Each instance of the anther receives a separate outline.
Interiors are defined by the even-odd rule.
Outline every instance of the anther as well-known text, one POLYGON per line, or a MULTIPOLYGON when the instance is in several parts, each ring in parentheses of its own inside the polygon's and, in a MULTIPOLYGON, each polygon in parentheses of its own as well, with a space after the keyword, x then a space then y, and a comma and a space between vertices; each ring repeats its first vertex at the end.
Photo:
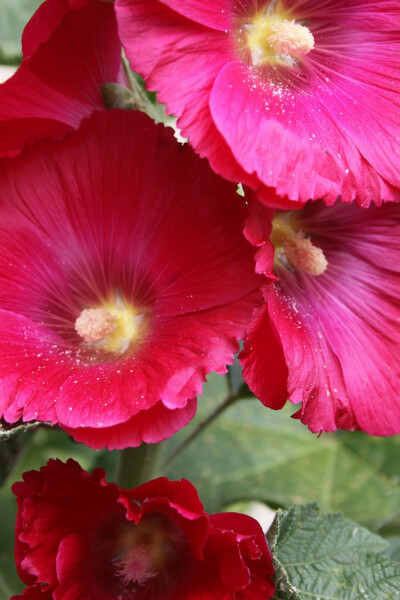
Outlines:
POLYGON ((283 249, 287 259, 292 266, 297 270, 302 271, 311 276, 318 276, 325 272, 325 271, 328 266, 328 262, 322 249, 313 245, 310 239, 304 236, 303 232, 297 232, 286 238, 283 244, 283 249))
POLYGON ((81 314, 77 319, 75 323, 75 328, 77 332, 84 341, 88 343, 98 343, 107 338, 107 336, 114 332, 117 326, 117 320, 115 316, 110 313, 107 309, 99 308, 95 308, 93 309, 84 309, 81 314))
POLYGON ((294 20, 289 20, 276 14, 272 15, 270 13, 256 16, 252 22, 246 26, 247 34, 246 43, 251 55, 253 66, 260 66, 265 64, 276 65, 282 64, 287 65, 294 65, 298 59, 310 52, 314 47, 315 44, 312 32, 304 25, 302 25, 294 20))
POLYGON ((84 309, 75 322, 75 329, 87 346, 93 349, 102 351, 106 353, 113 353, 122 354, 128 350, 132 345, 138 343, 142 337, 145 331, 147 322, 145 318, 145 314, 143 310, 135 310, 129 303, 125 303, 121 298, 117 297, 113 301, 109 301, 100 307, 84 309))
POLYGON ((293 57, 297 57, 302 56, 310 52, 314 47, 314 38, 311 32, 307 27, 295 22, 294 20, 281 20, 277 19, 271 26, 272 34, 268 37, 268 41, 274 49, 278 55, 285 55, 293 57))

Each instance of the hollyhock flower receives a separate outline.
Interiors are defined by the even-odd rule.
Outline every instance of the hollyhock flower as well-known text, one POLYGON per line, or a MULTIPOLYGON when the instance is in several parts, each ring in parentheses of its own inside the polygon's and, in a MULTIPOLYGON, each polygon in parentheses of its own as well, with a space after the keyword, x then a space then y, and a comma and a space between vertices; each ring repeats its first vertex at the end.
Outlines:
POLYGON ((24 30, 22 44, 25 59, 13 77, 0 86, 0 156, 14 155, 21 151, 25 143, 48 137, 61 137, 67 133, 78 128, 83 118, 90 115, 94 110, 105 108, 102 93, 102 85, 111 82, 123 82, 121 58, 121 46, 118 36, 113 3, 96 0, 48 0, 41 5, 24 30))
POLYGON ((393 204, 365 209, 352 205, 337 204, 329 208, 318 202, 306 206, 298 211, 279 211, 274 215, 258 203, 253 205, 253 213, 247 224, 247 236, 259 248, 257 265, 258 271, 270 273, 272 266, 277 280, 266 292, 266 304, 255 320, 241 356, 244 367, 243 376, 253 391, 268 407, 281 408, 287 397, 295 404, 303 402, 296 416, 314 432, 331 431, 337 428, 362 430, 373 435, 392 435, 400 433, 400 367, 398 350, 400 343, 400 209, 393 204))
POLYGON ((213 169, 228 179, 245 183, 258 191, 261 201, 283 208, 312 199, 322 199, 332 205, 339 196, 343 202, 357 201, 361 206, 399 198, 400 176, 398 167, 400 130, 400 3, 396 0, 324 0, 244 0, 115 0, 120 34, 132 67, 146 78, 148 89, 159 91, 159 98, 179 119, 178 124, 199 154, 208 158, 213 169), (274 188, 279 196, 273 197, 268 188, 274 188))
POLYGON ((0 258, 0 412, 6 422, 41 420, 59 424, 77 439, 93 447, 121 448, 165 439, 191 420, 204 379, 210 371, 226 372, 226 365, 232 362, 255 306, 260 300, 260 277, 254 273, 253 249, 242 234, 246 208, 235 187, 218 177, 190 149, 175 142, 172 129, 157 126, 142 112, 100 111, 61 142, 45 140, 12 159, 4 159, 0 167, 0 229, 3 249, 0 258))
POLYGON ((24 482, 14 483, 13 490, 19 503, 15 535, 15 557, 20 578, 29 586, 21 596, 14 596, 14 600, 25 598, 61 600, 116 600, 121 598, 140 600, 268 600, 274 593, 271 558, 261 526, 251 517, 234 513, 206 514, 193 484, 186 480, 176 481, 160 478, 128 491, 105 481, 105 472, 98 468, 91 475, 71 459, 65 464, 58 460, 51 460, 39 471, 31 471, 24 474, 24 482))

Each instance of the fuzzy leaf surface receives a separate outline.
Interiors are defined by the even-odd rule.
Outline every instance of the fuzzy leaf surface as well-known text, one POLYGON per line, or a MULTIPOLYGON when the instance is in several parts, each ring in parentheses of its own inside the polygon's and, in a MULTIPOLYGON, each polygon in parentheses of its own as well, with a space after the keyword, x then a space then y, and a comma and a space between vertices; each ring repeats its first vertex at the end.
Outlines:
POLYGON ((339 514, 321 514, 315 503, 304 506, 293 505, 288 512, 279 511, 268 536, 270 545, 274 558, 276 574, 276 600, 397 600, 400 596, 400 565, 390 560, 383 552, 388 545, 386 541, 339 514))

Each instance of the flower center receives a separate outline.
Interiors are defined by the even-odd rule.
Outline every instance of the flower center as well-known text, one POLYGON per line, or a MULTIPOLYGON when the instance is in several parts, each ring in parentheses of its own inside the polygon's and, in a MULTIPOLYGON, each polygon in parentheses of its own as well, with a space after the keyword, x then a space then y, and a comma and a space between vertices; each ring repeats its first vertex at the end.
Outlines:
POLYGON ((290 15, 284 11, 278 9, 275 2, 271 2, 262 14, 256 14, 246 26, 246 43, 250 53, 253 66, 259 66, 267 64, 274 65, 294 65, 300 57, 310 52, 314 47, 314 37, 308 28, 292 19, 286 18, 290 15))
POLYGON ((115 567, 117 576, 121 577, 124 585, 127 586, 132 583, 137 585, 138 587, 142 587, 148 580, 157 576, 159 574, 154 569, 152 550, 150 546, 146 545, 141 546, 139 545, 128 550, 120 560, 116 563, 115 567))
POLYGON ((181 575, 181 571, 187 562, 186 556, 189 550, 185 536, 181 530, 162 513, 152 513, 144 516, 138 524, 131 523, 120 535, 118 540, 115 557, 113 561, 115 574, 126 589, 137 589, 147 585, 152 586, 151 580, 158 578, 158 582, 155 583, 156 589, 164 591, 167 598, 169 589, 177 583, 181 575))
POLYGON ((109 353, 123 354, 130 347, 132 343, 138 340, 139 336, 143 333, 145 312, 136 310, 118 295, 115 300, 105 303, 100 307, 84 309, 75 322, 75 329, 79 335, 89 347, 109 353))
POLYGON ((294 219, 290 220, 290 213, 279 213, 273 218, 272 226, 271 241, 275 248, 275 265, 293 270, 301 271, 312 276, 318 276, 325 272, 328 263, 323 251, 320 247, 314 245, 311 239, 305 235, 302 231, 296 229, 294 219))

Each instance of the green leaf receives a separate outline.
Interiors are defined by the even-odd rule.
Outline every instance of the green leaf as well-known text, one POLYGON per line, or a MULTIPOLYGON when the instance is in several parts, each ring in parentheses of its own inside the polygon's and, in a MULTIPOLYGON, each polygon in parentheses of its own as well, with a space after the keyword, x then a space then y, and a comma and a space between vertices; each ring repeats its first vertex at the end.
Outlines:
POLYGON ((385 521, 381 528, 379 529, 378 533, 387 541, 389 545, 386 552, 391 559, 400 562, 400 513, 394 517, 385 521))
POLYGON ((400 562, 400 537, 389 537, 385 539, 387 541, 389 545, 387 549, 386 550, 386 554, 394 561, 400 562))
POLYGON ((39 7, 43 0, 0 0, 0 64, 18 64, 22 58, 21 49, 21 38, 24 27, 38 7, 39 7))
MULTIPOLYGON (((360 432, 314 435, 297 420, 291 419, 292 405, 281 411, 272 411, 253 398, 245 398, 232 406, 168 466, 167 475, 175 480, 185 476, 196 485, 208 511, 215 512, 236 501, 259 500, 273 507, 289 507, 293 502, 304 503, 316 501, 325 512, 338 511, 375 530, 385 521, 397 513, 400 505, 400 489, 398 479, 394 474, 400 463, 400 438, 372 438, 360 432)), ((212 375, 199 402, 199 410, 195 420, 165 444, 165 454, 172 452, 203 418, 229 395, 225 377, 212 375)))
POLYGON ((339 514, 320 514, 315 503, 305 506, 294 506, 286 513, 279 511, 268 536, 276 570, 276 599, 288 600, 394 600, 400 598, 400 564, 391 561, 382 552, 388 544, 382 539, 339 514))
POLYGON ((277 552, 277 546, 278 540, 283 543, 285 538, 285 534, 294 518, 293 512, 287 512, 279 510, 267 534, 267 541, 272 555, 274 567, 275 593, 274 598, 283 598, 287 600, 301 600, 296 587, 291 582, 283 564, 279 560, 277 552))

